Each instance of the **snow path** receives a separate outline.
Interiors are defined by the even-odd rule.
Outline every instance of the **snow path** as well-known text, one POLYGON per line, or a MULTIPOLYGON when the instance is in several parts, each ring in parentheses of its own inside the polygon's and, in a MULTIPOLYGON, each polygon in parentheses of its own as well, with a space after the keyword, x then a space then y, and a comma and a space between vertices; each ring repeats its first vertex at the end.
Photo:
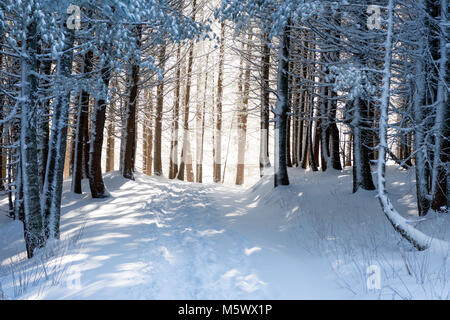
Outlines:
MULTIPOLYGON (((135 181, 126 181, 115 173, 106 175, 105 182, 111 194, 109 199, 93 200, 86 194, 81 196, 66 192, 63 203, 62 234, 75 234, 84 223, 84 229, 76 249, 72 248, 64 256, 69 265, 66 277, 71 280, 44 290, 31 290, 24 298, 67 299, 208 299, 327 298, 335 297, 338 289, 342 298, 343 288, 338 288, 332 276, 332 271, 326 261, 312 257, 299 247, 292 247, 292 234, 279 227, 285 222, 285 215, 275 211, 256 208, 254 195, 251 191, 236 187, 192 184, 160 178, 138 175, 135 181), (79 279, 79 286, 73 285, 73 274, 79 279)), ((280 209, 293 194, 288 188, 279 199, 280 209)), ((89 190, 86 184, 83 190, 89 190)))
MULTIPOLYGON (((61 280, 54 284, 52 275, 38 286, 29 285, 24 292, 18 294, 5 267, 11 256, 23 257, 23 235, 20 222, 3 222, 0 226, 0 279, 5 293, 9 298, 36 299, 332 299, 392 298, 391 284, 407 292, 414 287, 414 279, 406 273, 403 259, 398 249, 398 237, 381 212, 374 192, 351 193, 351 171, 316 173, 295 169, 289 172, 291 185, 281 186, 274 190, 272 178, 266 176, 250 189, 212 184, 194 184, 137 174, 136 181, 125 180, 116 172, 105 174, 105 182, 111 194, 107 199, 91 199, 88 193, 77 195, 70 192, 70 181, 65 182, 61 225, 62 237, 69 240, 80 234, 78 242, 62 241, 58 243, 67 244, 46 267, 54 261, 62 264, 67 271, 58 276, 61 280), (387 289, 371 292, 366 287, 366 268, 374 263, 383 268, 383 284, 387 289)), ((413 215, 416 211, 411 173, 390 169, 394 179, 389 182, 390 194, 402 212, 413 215)), ((17 270, 25 270, 37 260, 24 260, 13 267, 17 270)), ((450 221, 437 217, 443 230, 449 230, 450 221)), ((89 190, 86 180, 82 190, 89 190)), ((435 229, 428 229, 432 235, 435 229)))
POLYGON ((264 284, 253 271, 245 254, 246 239, 225 228, 219 221, 221 207, 214 202, 216 190, 214 186, 191 185, 181 182, 168 183, 166 179, 150 178, 138 174, 136 182, 128 181, 116 176, 109 175, 104 179, 111 193, 111 198, 103 200, 92 200, 86 195, 81 197, 69 193, 65 194, 62 224, 62 232, 73 233, 72 228, 85 224, 80 243, 82 248, 73 253, 70 271, 75 270, 81 273, 80 288, 52 288, 45 292, 45 296, 39 298, 102 299, 160 299, 265 298, 264 284))

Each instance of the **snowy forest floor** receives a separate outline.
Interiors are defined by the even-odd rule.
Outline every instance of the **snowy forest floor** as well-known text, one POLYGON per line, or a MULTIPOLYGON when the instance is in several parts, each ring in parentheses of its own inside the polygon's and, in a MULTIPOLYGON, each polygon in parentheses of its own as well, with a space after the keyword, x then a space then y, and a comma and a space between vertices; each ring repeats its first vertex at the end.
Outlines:
MULTIPOLYGON (((1 199, 0 236, 0 298, 11 299, 387 299, 450 298, 450 265, 448 260, 431 256, 428 252, 417 252, 399 238, 381 211, 375 192, 360 191, 356 194, 351 193, 352 179, 351 170, 331 171, 324 173, 290 169, 291 185, 273 189, 272 177, 265 177, 249 189, 211 184, 194 184, 137 174, 136 181, 125 180, 116 172, 105 174, 105 182, 111 194, 110 199, 92 200, 87 192, 78 196, 69 192, 70 182, 66 180, 61 224, 62 240, 50 245, 29 261, 25 256, 22 223, 6 218, 7 198, 1 199), (380 271, 380 289, 367 287, 369 275, 367 268, 380 271)), ((388 166, 388 192, 395 206, 406 216, 416 214, 414 170, 405 171, 388 166)), ((450 240, 450 220, 448 214, 431 213, 418 227, 434 237, 450 240)), ((89 190, 85 180, 84 190, 89 190)))

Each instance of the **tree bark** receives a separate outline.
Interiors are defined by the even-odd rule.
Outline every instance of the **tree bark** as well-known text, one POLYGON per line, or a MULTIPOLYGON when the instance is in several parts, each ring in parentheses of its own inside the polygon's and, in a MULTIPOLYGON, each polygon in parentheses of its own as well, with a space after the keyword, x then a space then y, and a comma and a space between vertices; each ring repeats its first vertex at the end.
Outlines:
POLYGON ((274 186, 276 187, 280 185, 289 185, 289 180, 287 170, 286 146, 287 140, 287 113, 289 109, 289 53, 290 19, 288 19, 287 24, 284 28, 280 44, 277 89, 278 98, 277 107, 275 111, 275 163, 274 186))
POLYGON ((225 46, 225 25, 222 21, 221 28, 221 41, 219 51, 219 67, 217 89, 217 94, 216 115, 216 119, 214 139, 214 148, 213 152, 214 158, 213 178, 215 183, 220 183, 221 181, 222 142, 222 113, 223 91, 224 56, 225 46))
POLYGON ((270 168, 269 149, 269 125, 270 95, 269 91, 270 69, 270 55, 269 36, 266 32, 263 36, 263 45, 261 63, 262 82, 261 89, 261 110, 260 129, 261 127, 260 136, 260 152, 259 156, 260 176, 262 177, 267 169, 270 168))
MULTIPOLYGON (((163 176, 162 163, 162 119, 164 100, 164 80, 160 78, 157 86, 156 107, 155 121, 154 150, 154 155, 153 159, 154 167, 154 174, 158 176, 163 176)), ((162 44, 159 51, 159 67, 164 73, 164 68, 166 56, 166 45, 162 44)))
MULTIPOLYGON (((128 81, 128 96, 127 107, 126 128, 125 126, 126 134, 124 145, 124 154, 122 172, 123 177, 127 179, 134 180, 136 148, 136 136, 137 130, 136 121, 137 103, 139 91, 138 87, 140 66, 139 65, 139 61, 134 61, 131 65, 131 70, 128 81)), ((136 43, 138 48, 141 46, 141 26, 137 26, 135 31, 136 43)))
POLYGON ((42 228, 42 218, 40 204, 40 196, 39 175, 37 153, 37 109, 38 101, 37 93, 38 81, 37 76, 38 72, 38 68, 36 56, 37 48, 37 23, 33 20, 28 26, 26 32, 27 37, 22 46, 21 69, 21 94, 22 101, 21 106, 20 137, 20 162, 23 178, 16 183, 20 183, 23 191, 24 217, 24 234, 28 258, 32 257, 36 248, 42 247, 45 243, 45 240, 42 228))
MULTIPOLYGON (((59 239, 60 233, 60 215, 62 195, 64 168, 66 158, 67 134, 69 117, 70 97, 70 90, 67 92, 61 93, 57 91, 57 102, 54 109, 52 117, 52 125, 47 164, 41 208, 44 221, 45 237, 52 239, 59 239)), ((64 52, 58 62, 58 70, 57 81, 62 82, 71 77, 72 72, 74 35, 73 31, 69 30, 65 28, 64 52)))
MULTIPOLYGON (((82 89, 79 100, 76 132, 74 146, 74 161, 72 183, 72 191, 77 194, 81 194, 82 192, 83 169, 85 168, 85 159, 87 151, 89 138, 88 135, 88 131, 89 103, 90 97, 89 93, 82 89)), ((93 51, 89 51, 84 55, 81 73, 84 74, 89 74, 92 70, 93 51)))
MULTIPOLYGON (((245 172, 245 155, 247 139, 246 137, 247 133, 248 105, 249 101, 250 87, 250 62, 247 60, 245 65, 245 71, 243 75, 243 84, 241 88, 241 104, 238 110, 238 143, 237 166, 236 181, 236 185, 240 185, 244 184, 245 172)), ((248 37, 247 48, 247 58, 248 60, 250 56, 251 52, 251 48, 250 44, 252 40, 252 36, 250 33, 248 37)))
POLYGON ((101 68, 101 72, 103 88, 103 98, 99 98, 95 102, 92 118, 90 152, 88 168, 89 166, 89 174, 88 174, 91 193, 92 198, 105 198, 109 196, 103 181, 101 164, 103 140, 104 136, 103 134, 105 126, 106 116, 106 111, 107 103, 106 98, 108 91, 111 75, 110 66, 107 64, 101 68))
POLYGON ((176 81, 174 97, 173 118, 172 116, 171 136, 170 158, 169 171, 169 179, 173 179, 177 177, 178 171, 178 141, 179 119, 180 90, 181 86, 181 67, 182 63, 181 58, 181 44, 178 44, 177 53, 176 81))
MULTIPOLYGON (((180 164, 177 178, 180 180, 184 180, 186 171, 186 180, 189 182, 194 182, 194 178, 191 148, 190 139, 191 141, 189 125, 190 107, 190 97, 191 87, 192 71, 193 59, 194 47, 194 43, 191 43, 191 46, 189 50, 188 65, 186 84, 185 95, 184 99, 183 136, 183 145, 181 153, 181 160, 180 164)), ((195 7, 195 0, 194 2, 194 9, 195 7)))
POLYGON ((112 115, 112 111, 110 111, 109 122, 107 129, 107 140, 106 161, 106 170, 104 171, 109 172, 114 171, 115 157, 115 131, 114 116, 112 115))

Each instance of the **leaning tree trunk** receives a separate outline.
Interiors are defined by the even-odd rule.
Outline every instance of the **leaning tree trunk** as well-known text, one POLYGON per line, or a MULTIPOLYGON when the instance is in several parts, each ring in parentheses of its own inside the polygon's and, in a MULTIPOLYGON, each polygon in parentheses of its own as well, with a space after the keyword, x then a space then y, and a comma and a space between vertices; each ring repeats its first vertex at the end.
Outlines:
POLYGON ((385 182, 386 158, 388 147, 388 140, 387 136, 388 128, 388 111, 390 98, 391 72, 393 29, 393 20, 394 0, 389 0, 388 4, 387 37, 386 35, 383 79, 383 86, 381 100, 380 110, 379 133, 380 137, 378 159, 377 163, 378 187, 378 198, 382 208, 387 218, 394 228, 399 233, 415 247, 419 250, 424 250, 431 247, 437 251, 445 254, 446 258, 448 255, 448 251, 450 247, 448 243, 429 237, 409 224, 409 222, 396 211, 387 194, 385 182))

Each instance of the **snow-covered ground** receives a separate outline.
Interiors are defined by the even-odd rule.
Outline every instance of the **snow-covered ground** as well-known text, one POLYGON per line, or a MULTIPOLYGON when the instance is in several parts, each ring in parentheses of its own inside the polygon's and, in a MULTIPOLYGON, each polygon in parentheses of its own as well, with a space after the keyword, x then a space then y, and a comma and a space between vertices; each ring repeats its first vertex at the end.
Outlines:
MULTIPOLYGON (((331 171, 324 173, 290 169, 291 185, 273 189, 272 177, 265 177, 250 189, 209 184, 194 184, 137 174, 136 182, 125 180, 117 173, 105 174, 105 182, 111 194, 109 199, 94 200, 86 193, 78 196, 68 192, 70 181, 66 182, 63 203, 62 240, 48 247, 31 260, 25 259, 22 224, 5 218, 3 211, 0 216, 0 298, 19 299, 373 299, 450 298, 450 263, 441 257, 433 257, 427 252, 416 252, 395 233, 380 209, 375 192, 351 193, 351 171, 331 171)), ((389 167, 388 192, 396 208, 407 216, 416 214, 413 172, 389 167)), ((450 239, 450 220, 448 215, 432 213, 416 226, 428 234, 443 239, 450 239)), ((4 211, 8 200, 2 199, 1 204, 4 211)))

